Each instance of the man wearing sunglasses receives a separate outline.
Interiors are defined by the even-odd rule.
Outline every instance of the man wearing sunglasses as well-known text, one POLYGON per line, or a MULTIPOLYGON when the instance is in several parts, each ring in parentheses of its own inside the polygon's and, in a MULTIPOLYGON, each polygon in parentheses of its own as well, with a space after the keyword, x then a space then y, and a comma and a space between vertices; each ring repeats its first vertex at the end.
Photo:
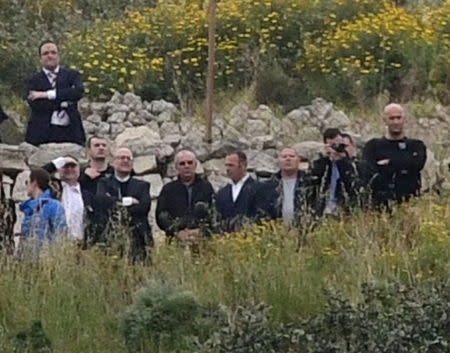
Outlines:
POLYGON ((156 212, 156 218, 158 226, 170 237, 175 236, 181 239, 189 238, 193 233, 198 232, 198 229, 204 221, 208 222, 209 214, 214 196, 213 188, 211 184, 195 173, 197 164, 195 156, 191 151, 183 150, 177 153, 175 157, 175 165, 178 175, 177 179, 165 185, 159 195, 156 212))

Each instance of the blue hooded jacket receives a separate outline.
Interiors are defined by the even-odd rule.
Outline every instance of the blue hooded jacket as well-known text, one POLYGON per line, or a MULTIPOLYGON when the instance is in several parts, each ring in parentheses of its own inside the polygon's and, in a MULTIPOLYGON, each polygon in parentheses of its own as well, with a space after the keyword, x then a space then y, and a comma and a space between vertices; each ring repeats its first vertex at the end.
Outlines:
POLYGON ((53 198, 51 191, 46 189, 39 197, 25 201, 20 207, 25 216, 22 222, 22 227, 21 232, 24 237, 29 237, 34 236, 41 245, 44 240, 46 240, 53 242, 56 236, 66 231, 67 227, 65 216, 64 209, 61 203, 53 198))

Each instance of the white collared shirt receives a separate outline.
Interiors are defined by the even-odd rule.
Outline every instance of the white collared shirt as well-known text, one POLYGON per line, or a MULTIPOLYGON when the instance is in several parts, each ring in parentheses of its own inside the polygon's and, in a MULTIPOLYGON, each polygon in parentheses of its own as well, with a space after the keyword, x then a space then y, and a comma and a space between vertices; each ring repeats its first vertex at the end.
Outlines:
POLYGON ((232 189, 232 196, 233 202, 237 202, 236 201, 241 191, 244 184, 250 176, 248 173, 243 177, 243 178, 236 183, 232 183, 231 185, 232 189))
POLYGON ((68 227, 69 235, 76 239, 82 240, 84 231, 84 223, 83 219, 84 215, 84 205, 79 182, 76 186, 72 186, 65 182, 62 182, 62 202, 65 212, 66 219, 68 227))

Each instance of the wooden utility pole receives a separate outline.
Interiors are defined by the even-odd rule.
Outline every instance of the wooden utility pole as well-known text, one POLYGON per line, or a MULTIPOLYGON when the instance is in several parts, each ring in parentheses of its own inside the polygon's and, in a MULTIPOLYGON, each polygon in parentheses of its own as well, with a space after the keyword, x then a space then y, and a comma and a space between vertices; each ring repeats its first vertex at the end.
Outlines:
POLYGON ((215 36, 216 14, 216 4, 217 0, 210 0, 209 7, 209 22, 208 45, 208 66, 206 88, 207 88, 206 97, 206 134, 205 138, 208 143, 212 143, 212 125, 214 105, 214 77, 215 55, 215 36))

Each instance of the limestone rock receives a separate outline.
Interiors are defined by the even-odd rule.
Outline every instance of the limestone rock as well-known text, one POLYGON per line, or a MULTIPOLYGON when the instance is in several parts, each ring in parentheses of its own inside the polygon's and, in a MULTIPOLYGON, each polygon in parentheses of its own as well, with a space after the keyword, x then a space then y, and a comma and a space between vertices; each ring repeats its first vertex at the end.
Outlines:
POLYGON ((110 133, 113 138, 117 136, 123 132, 123 131, 127 128, 126 123, 111 123, 110 126, 110 133))
POLYGON ((139 118, 148 122, 149 122, 156 119, 156 117, 146 110, 142 110, 144 109, 137 111, 137 113, 136 113, 139 118))
POLYGON ((38 147, 35 146, 26 142, 22 142, 19 146, 19 149, 23 151, 25 154, 27 161, 29 157, 38 150, 38 147))
POLYGON ((40 167, 50 162, 54 159, 58 157, 69 155, 76 157, 79 161, 82 164, 87 162, 87 158, 84 147, 76 144, 70 143, 51 143, 45 144, 39 146, 38 150, 30 156, 28 163, 31 166, 40 167))
POLYGON ((85 132, 88 135, 92 135, 96 133, 97 129, 97 125, 89 121, 86 120, 82 122, 85 132))
POLYGON ((305 160, 312 161, 318 158, 320 154, 323 150, 324 148, 324 144, 316 141, 304 141, 293 145, 293 147, 302 160, 305 160))
POLYGON ((19 147, 21 146, 17 146, 2 144, 0 144, 0 169, 8 173, 10 172, 14 173, 17 172, 22 171, 28 168, 25 162, 26 156, 26 152, 19 147))
POLYGON ((261 120, 257 120, 249 119, 247 122, 247 135, 250 136, 261 136, 265 135, 269 133, 269 122, 268 122, 261 120))
POLYGON ((96 113, 90 115, 84 120, 86 121, 96 125, 100 124, 102 121, 102 119, 100 115, 96 113))
POLYGON ((26 182, 29 180, 30 170, 25 170, 19 174, 18 175, 15 181, 15 183, 13 191, 13 199, 16 201, 24 201, 30 198, 27 194, 27 189, 26 182))
POLYGON ((260 150, 272 148, 276 148, 276 143, 275 139, 273 135, 265 135, 263 136, 256 136, 251 139, 251 148, 256 150, 260 150))
POLYGON ((135 158, 134 157, 133 166, 134 172, 138 175, 140 175, 150 173, 156 171, 157 167, 157 164, 156 157, 152 155, 149 155, 145 156, 139 156, 135 158))
POLYGON ((162 142, 158 131, 155 131, 146 126, 139 126, 141 127, 126 128, 121 134, 116 137, 115 142, 117 146, 140 146, 144 147, 147 146, 162 142))
POLYGON ((229 178, 226 177, 221 175, 215 174, 210 174, 207 179, 211 184, 212 185, 215 192, 217 193, 221 187, 227 186, 225 185, 230 182, 229 178))
POLYGON ((209 175, 213 173, 222 175, 226 175, 225 161, 222 157, 222 159, 213 159, 209 160, 204 163, 203 164, 204 171, 205 171, 207 175, 209 175))
POLYGON ((179 135, 180 133, 180 129, 179 125, 173 122, 164 122, 160 127, 160 132, 163 139, 167 136, 170 135, 179 135))
POLYGON ((127 115, 125 112, 121 111, 120 112, 116 112, 111 115, 107 118, 107 122, 110 123, 120 123, 124 122, 127 116, 127 115))
POLYGON ((212 143, 209 158, 223 158, 227 155, 226 154, 232 151, 239 150, 244 150, 248 148, 249 146, 248 142, 244 140, 223 140, 221 141, 216 141, 212 143))
POLYGON ((248 114, 249 119, 260 120, 262 120, 268 123, 273 119, 275 118, 275 115, 267 105, 259 105, 257 109, 252 111, 249 111, 248 114))
POLYGON ((267 152, 263 151, 257 151, 251 150, 246 152, 248 160, 248 168, 250 171, 254 171, 257 175, 262 176, 269 176, 277 172, 279 168, 277 158, 267 152))
POLYGON ((138 178, 138 179, 146 181, 150 183, 150 194, 152 199, 156 199, 159 195, 161 191, 164 184, 163 185, 163 180, 159 174, 148 174, 146 175, 136 177, 138 178))
POLYGON ((146 120, 143 116, 138 114, 134 112, 132 112, 128 114, 127 121, 129 122, 134 126, 138 126, 145 125, 147 121, 146 120))
POLYGON ((141 97, 134 94, 135 93, 127 92, 123 97, 123 104, 127 105, 133 110, 141 109, 142 107, 142 101, 141 97))
MULTIPOLYGON (((96 115, 100 117, 100 118, 104 117, 106 115, 108 107, 106 103, 93 102, 92 104, 91 102, 90 108, 92 112, 92 115, 96 115)), ((99 119, 101 120, 103 119, 99 119)))
POLYGON ((103 120, 99 125, 97 134, 98 133, 101 136, 105 136, 109 134, 111 130, 111 126, 107 122, 103 122, 103 120))
POLYGON ((163 139, 163 143, 171 146, 174 148, 178 146, 180 144, 181 140, 181 135, 177 135, 169 134, 170 135, 166 135, 163 139))
POLYGON ((111 98, 108 103, 118 104, 122 104, 123 102, 123 96, 117 91, 116 91, 111 98))
POLYGON ((440 167, 440 163, 436 159, 434 154, 432 150, 427 150, 427 158, 426 163, 423 169, 421 174, 422 180, 422 191, 431 190, 437 183, 440 178, 441 174, 440 167))
POLYGON ((150 102, 149 106, 147 108, 152 114, 157 115, 167 111, 173 111, 171 112, 177 111, 177 109, 174 104, 161 99, 162 100, 157 100, 150 102))

